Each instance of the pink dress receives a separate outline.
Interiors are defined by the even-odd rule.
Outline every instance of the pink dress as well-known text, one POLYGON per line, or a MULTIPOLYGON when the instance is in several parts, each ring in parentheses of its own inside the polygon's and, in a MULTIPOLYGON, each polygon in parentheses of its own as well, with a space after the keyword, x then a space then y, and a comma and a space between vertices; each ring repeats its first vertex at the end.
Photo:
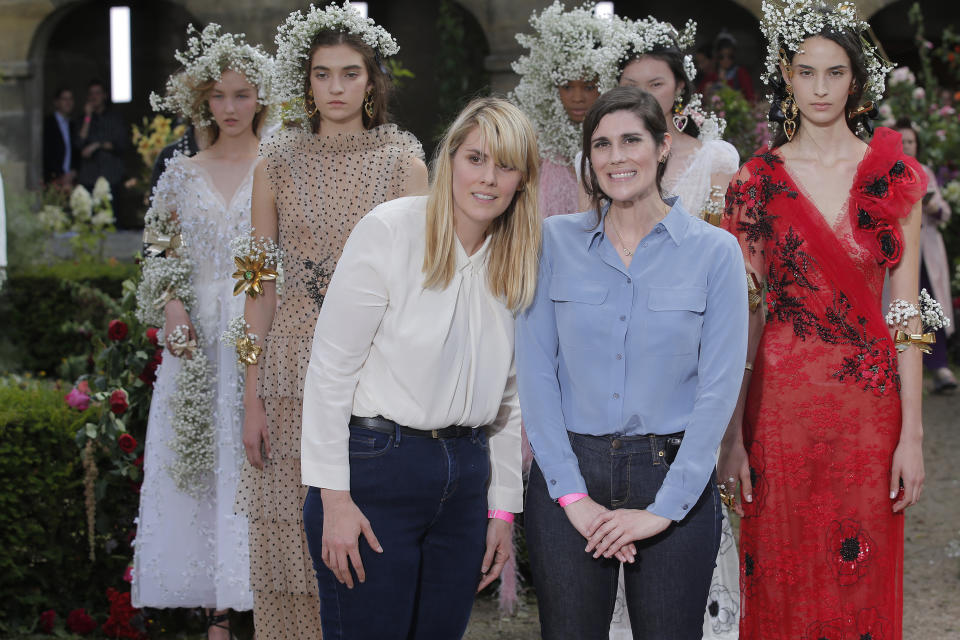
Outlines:
POLYGON ((576 175, 571 164, 560 164, 545 158, 541 158, 540 173, 539 198, 540 211, 543 218, 554 215, 574 213, 578 211, 578 189, 576 175))

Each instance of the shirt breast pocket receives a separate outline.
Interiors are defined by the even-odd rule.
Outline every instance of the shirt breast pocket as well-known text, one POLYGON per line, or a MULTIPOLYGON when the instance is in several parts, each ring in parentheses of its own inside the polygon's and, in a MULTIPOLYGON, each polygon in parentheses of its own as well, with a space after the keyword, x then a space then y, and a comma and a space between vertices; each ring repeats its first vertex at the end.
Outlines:
POLYGON ((605 318, 604 303, 608 296, 609 288, 601 284, 569 278, 554 277, 550 282, 549 295, 554 303, 559 341, 570 346, 586 346, 589 342, 589 337, 599 335, 609 323, 609 319, 605 318))
POLYGON ((643 343, 651 354, 677 355, 693 354, 698 351, 706 302, 706 289, 698 287, 658 287, 649 289, 648 302, 648 315, 643 343))

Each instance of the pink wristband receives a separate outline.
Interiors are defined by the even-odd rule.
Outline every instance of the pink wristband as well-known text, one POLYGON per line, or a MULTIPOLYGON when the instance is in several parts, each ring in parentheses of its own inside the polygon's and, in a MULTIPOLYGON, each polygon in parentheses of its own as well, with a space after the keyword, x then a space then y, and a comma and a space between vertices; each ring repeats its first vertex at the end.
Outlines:
POLYGON ((514 521, 514 514, 510 512, 502 510, 494 510, 490 509, 492 510, 488 510, 488 518, 496 518, 511 523, 514 521))
POLYGON ((585 493, 571 493, 560 497, 558 500, 558 502, 561 507, 565 507, 571 504, 589 496, 585 493))

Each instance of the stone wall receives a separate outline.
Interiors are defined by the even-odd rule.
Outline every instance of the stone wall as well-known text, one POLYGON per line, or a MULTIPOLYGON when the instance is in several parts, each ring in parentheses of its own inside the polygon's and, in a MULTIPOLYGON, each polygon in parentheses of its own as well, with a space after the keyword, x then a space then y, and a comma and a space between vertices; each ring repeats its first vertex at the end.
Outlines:
MULTIPOLYGON (((8 189, 18 189, 39 184, 40 146, 43 114, 48 110, 50 79, 45 77, 45 60, 51 35, 63 21, 77 15, 76 10, 108 6, 103 0, 0 0, 0 167, 8 189)), ((493 91, 505 94, 516 82, 509 64, 521 53, 513 34, 527 30, 530 11, 550 5, 549 0, 459 0, 460 4, 470 11, 486 34, 490 52, 485 61, 493 91)), ((229 31, 245 32, 251 41, 260 41, 272 52, 275 27, 290 10, 307 2, 285 3, 262 0, 163 0, 166 4, 179 5, 182 13, 200 23, 216 21, 229 31)), ((432 23, 423 3, 412 0, 382 0, 370 4, 374 15, 387 10, 406 38, 400 38, 401 43, 414 41, 424 51, 429 50, 432 23)), ((693 0, 685 5, 692 14, 716 11, 717 5, 709 0, 693 0)), ((872 14, 894 0, 860 0, 858 4, 866 16, 872 14)), ((178 41, 171 32, 170 43, 157 52, 158 58, 165 55, 172 67, 172 50, 178 41)), ((760 0, 732 0, 757 16, 760 10, 760 0)), ((418 78, 412 91, 430 91, 429 78, 418 78)), ((630 3, 631 11, 640 11, 648 4, 651 12, 656 14, 656 3, 630 3)), ((82 106, 82 91, 76 96, 78 113, 82 106)), ((408 54, 418 60, 424 57, 423 52, 408 54)), ((429 114, 413 113, 412 118, 427 118, 429 114)))

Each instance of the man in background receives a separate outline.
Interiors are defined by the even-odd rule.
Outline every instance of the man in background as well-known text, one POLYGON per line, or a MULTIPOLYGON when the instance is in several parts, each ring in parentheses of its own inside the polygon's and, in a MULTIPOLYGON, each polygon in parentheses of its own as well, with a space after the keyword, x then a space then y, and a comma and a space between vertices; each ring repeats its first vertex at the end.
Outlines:
POLYGON ((75 133, 71 120, 74 108, 74 95, 70 89, 58 88, 53 95, 53 112, 44 119, 43 128, 43 179, 45 184, 54 184, 65 189, 72 188, 76 175, 76 155, 73 148, 75 133))

